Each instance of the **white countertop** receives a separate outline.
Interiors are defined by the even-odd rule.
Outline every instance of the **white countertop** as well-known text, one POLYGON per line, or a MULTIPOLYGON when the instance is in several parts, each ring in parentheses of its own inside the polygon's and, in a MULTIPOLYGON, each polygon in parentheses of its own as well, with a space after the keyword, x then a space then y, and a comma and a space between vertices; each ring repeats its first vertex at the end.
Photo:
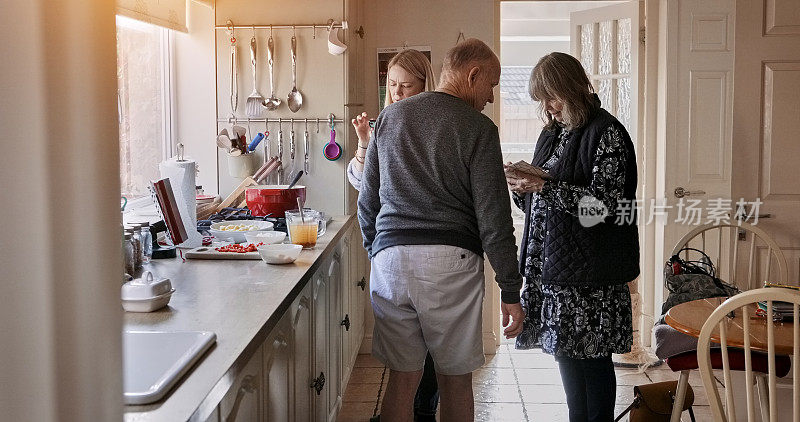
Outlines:
POLYGON ((162 401, 149 405, 125 406, 125 421, 180 421, 190 419, 205 420, 228 389, 236 375, 258 348, 324 259, 332 253, 333 248, 355 220, 355 216, 335 216, 313 250, 304 251, 292 265, 269 265, 260 260, 187 260, 182 263, 180 258, 154 261, 145 268, 157 276, 170 278, 176 290, 168 307, 152 313, 124 313, 124 330, 186 330, 211 331, 217 334, 217 342, 192 370, 162 401))

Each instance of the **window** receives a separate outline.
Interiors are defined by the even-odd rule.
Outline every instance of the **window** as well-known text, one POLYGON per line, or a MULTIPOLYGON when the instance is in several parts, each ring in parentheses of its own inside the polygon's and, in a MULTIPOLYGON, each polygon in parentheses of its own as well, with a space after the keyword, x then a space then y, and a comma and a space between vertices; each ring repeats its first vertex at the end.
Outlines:
POLYGON ((117 15, 117 56, 121 194, 129 198, 149 198, 148 184, 159 177, 158 164, 169 155, 172 148, 171 66, 171 31, 160 27, 117 15))

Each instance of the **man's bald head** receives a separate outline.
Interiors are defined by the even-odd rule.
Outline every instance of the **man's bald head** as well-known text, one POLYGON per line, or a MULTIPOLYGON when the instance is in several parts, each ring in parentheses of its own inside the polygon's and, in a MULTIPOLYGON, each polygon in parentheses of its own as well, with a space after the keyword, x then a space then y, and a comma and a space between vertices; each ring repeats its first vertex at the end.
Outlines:
POLYGON ((479 111, 483 109, 487 103, 493 102, 493 87, 499 83, 500 71, 500 63, 498 58, 488 45, 478 39, 470 38, 451 48, 445 55, 440 80, 440 90, 460 97, 479 111))

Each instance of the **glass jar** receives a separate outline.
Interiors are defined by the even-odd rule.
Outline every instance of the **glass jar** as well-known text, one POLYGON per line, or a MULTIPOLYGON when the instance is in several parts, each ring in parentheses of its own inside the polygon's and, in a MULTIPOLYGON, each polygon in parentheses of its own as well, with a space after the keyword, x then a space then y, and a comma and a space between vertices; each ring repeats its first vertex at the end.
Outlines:
POLYGON ((142 245, 140 236, 138 226, 134 225, 128 225, 125 230, 131 234, 131 241, 133 245, 134 263, 134 267, 137 271, 142 268, 142 245))
POLYGON ((123 261, 124 269, 125 273, 132 276, 135 272, 134 247, 132 241, 132 235, 127 231, 123 236, 123 243, 122 247, 123 251, 123 261))
POLYGON ((152 242, 152 236, 150 232, 150 222, 141 222, 143 223, 138 223, 140 227, 140 239, 142 247, 142 262, 145 264, 150 262, 152 258, 152 251, 153 247, 152 242))

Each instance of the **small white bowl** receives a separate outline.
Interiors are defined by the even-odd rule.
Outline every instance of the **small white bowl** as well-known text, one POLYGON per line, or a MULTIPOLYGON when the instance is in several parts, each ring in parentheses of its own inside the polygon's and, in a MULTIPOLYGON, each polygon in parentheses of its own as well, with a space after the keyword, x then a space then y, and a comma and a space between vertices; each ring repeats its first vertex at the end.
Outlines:
POLYGON ((265 245, 273 244, 282 242, 286 238, 286 233, 279 231, 259 231, 257 232, 249 232, 245 233, 245 237, 247 242, 255 244, 262 243, 265 245))
POLYGON ((302 250, 302 245, 288 244, 273 244, 269 245, 263 245, 258 247, 257 249, 262 259, 269 264, 286 264, 294 262, 299 256, 302 250))
POLYGON ((223 240, 229 240, 238 243, 246 242, 245 234, 260 231, 264 231, 273 230, 274 224, 270 222, 255 220, 231 220, 229 221, 224 221, 212 224, 209 230, 212 235, 218 239, 223 240), (230 231, 220 230, 221 227, 229 225, 254 225, 258 227, 258 229, 253 231, 230 231))

